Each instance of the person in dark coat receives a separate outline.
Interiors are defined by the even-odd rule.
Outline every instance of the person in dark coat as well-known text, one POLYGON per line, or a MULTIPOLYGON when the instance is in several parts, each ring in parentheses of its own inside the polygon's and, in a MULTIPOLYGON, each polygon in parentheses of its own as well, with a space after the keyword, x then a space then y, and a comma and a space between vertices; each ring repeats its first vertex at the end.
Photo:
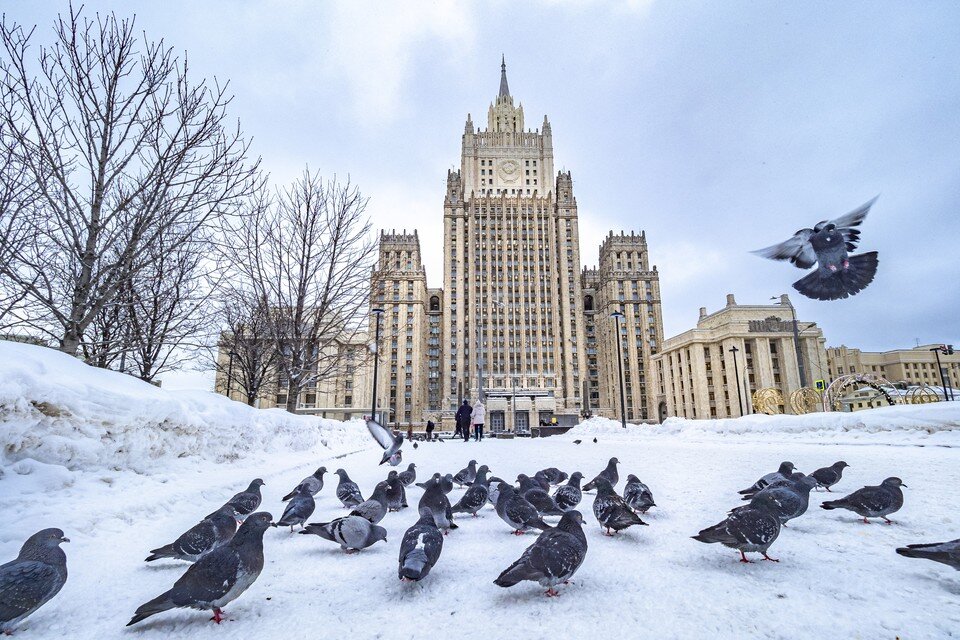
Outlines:
POLYGON ((426 424, 426 437, 427 441, 433 441, 433 432, 435 428, 435 424, 429 419, 426 424))
POLYGON ((465 442, 469 441, 471 422, 471 417, 473 409, 466 398, 464 399, 462 404, 457 411, 455 417, 457 425, 456 429, 463 437, 465 442))

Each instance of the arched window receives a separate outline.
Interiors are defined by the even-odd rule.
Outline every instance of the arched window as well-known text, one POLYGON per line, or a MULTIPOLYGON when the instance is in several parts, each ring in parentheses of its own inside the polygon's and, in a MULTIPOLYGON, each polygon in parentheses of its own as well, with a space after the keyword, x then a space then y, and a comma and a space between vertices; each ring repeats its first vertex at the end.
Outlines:
POLYGON ((435 296, 431 296, 429 304, 429 311, 440 311, 440 301, 438 296, 434 295, 435 296))

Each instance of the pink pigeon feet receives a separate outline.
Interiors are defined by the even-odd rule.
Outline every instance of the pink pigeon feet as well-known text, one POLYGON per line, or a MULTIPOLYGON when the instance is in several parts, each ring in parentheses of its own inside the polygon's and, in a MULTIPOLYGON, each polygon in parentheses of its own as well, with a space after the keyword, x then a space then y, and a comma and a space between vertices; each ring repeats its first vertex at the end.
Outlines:
POLYGON ((551 587, 544 594, 548 597, 557 597, 561 594, 560 593, 551 587))
POLYGON ((224 618, 222 610, 219 608, 214 608, 214 614, 210 620, 215 622, 216 624, 220 624, 224 618))

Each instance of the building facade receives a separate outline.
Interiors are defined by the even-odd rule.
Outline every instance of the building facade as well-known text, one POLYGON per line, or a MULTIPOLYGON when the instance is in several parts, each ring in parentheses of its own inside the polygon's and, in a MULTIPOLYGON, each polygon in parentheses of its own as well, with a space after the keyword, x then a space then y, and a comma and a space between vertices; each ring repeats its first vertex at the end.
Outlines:
POLYGON ((725 308, 711 314, 702 306, 696 328, 664 340, 662 352, 653 356, 657 378, 659 411, 661 417, 672 416, 700 419, 733 417, 752 412, 751 394, 762 388, 774 388, 780 391, 785 401, 784 412, 790 412, 789 395, 802 386, 813 387, 813 381, 828 377, 827 358, 822 330, 813 322, 798 321, 799 342, 805 371, 804 380, 801 384, 791 305, 788 295, 781 296, 780 303, 772 305, 738 305, 732 293, 728 294, 725 308))
MULTIPOLYGON (((869 373, 881 376, 893 383, 904 383, 908 386, 923 386, 942 387, 941 375, 937 370, 937 356, 932 350, 940 345, 929 344, 906 349, 898 349, 882 352, 867 352, 845 346, 827 348, 828 367, 831 380, 843 375, 862 373, 869 373)), ((947 355, 942 353, 939 356, 947 385, 955 390, 960 386, 960 354, 947 355)))

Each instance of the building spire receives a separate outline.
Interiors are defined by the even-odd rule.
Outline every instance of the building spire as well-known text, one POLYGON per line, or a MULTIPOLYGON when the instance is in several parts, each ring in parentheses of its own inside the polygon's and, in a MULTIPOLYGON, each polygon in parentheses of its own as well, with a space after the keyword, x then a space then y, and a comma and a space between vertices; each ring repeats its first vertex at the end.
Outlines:
POLYGON ((501 76, 499 94, 500 97, 509 97, 510 95, 506 74, 505 56, 502 53, 501 76))

